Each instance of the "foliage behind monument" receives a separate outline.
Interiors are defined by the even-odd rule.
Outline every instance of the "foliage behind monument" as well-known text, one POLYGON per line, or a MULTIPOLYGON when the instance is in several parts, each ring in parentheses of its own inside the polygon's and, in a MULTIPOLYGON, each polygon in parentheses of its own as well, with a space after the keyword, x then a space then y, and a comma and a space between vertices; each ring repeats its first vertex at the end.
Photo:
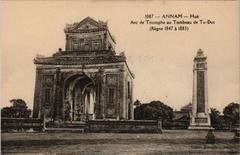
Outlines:
POLYGON ((239 123, 240 119, 239 120, 240 110, 240 104, 238 103, 233 103, 233 102, 229 104, 223 109, 224 118, 225 120, 231 122, 232 124, 236 124, 239 123))
POLYGON ((9 101, 12 103, 12 106, 8 107, 5 107, 1 109, 1 117, 12 118, 29 118, 31 114, 31 110, 29 109, 28 108, 25 101, 21 99, 13 99, 9 101))
POLYGON ((173 115, 173 109, 160 101, 153 101, 147 104, 142 104, 139 106, 135 108, 134 113, 134 119, 139 120, 155 120, 160 118, 164 120, 167 119, 172 119, 173 115))

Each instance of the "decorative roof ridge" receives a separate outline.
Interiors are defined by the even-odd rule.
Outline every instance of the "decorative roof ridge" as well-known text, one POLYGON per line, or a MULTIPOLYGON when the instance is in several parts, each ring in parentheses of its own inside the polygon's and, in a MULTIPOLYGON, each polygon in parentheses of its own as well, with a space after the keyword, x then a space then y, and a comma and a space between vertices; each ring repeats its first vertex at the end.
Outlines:
POLYGON ((92 18, 88 16, 88 17, 85 18, 79 22, 71 24, 67 24, 64 30, 66 32, 89 32, 95 30, 104 30, 108 29, 107 22, 100 21, 98 22, 92 18), (86 22, 87 22, 87 21, 96 26, 97 28, 98 26, 98 28, 86 30, 79 30, 78 27, 82 24, 86 22))
POLYGON ((80 25, 86 21, 90 21, 91 22, 95 25, 98 26, 107 27, 107 23, 105 23, 102 21, 97 21, 92 18, 89 16, 85 18, 77 24, 75 28, 79 27, 79 25, 80 25))

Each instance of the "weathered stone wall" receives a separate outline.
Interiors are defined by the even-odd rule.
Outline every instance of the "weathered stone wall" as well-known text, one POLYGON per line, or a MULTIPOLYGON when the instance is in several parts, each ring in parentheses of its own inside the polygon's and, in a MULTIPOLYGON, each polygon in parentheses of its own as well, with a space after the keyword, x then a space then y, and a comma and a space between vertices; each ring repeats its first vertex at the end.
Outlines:
POLYGON ((84 74, 93 80, 96 94, 95 100, 94 111, 95 119, 132 119, 133 112, 132 93, 132 79, 127 71, 124 63, 119 63, 117 64, 107 64, 91 65, 81 66, 49 65, 38 65, 37 69, 36 78, 35 94, 34 103, 34 112, 33 114, 34 118, 45 118, 48 120, 64 120, 65 96, 65 86, 66 80, 73 76, 80 76, 84 74))
POLYGON ((105 118, 110 118, 115 119, 119 118, 118 114, 119 100, 119 90, 118 92, 119 84, 119 74, 117 73, 106 73, 106 78, 105 97, 105 105, 106 103, 105 110, 105 118))
POLYGON ((52 118, 53 112, 54 114, 53 109, 55 97, 55 70, 49 70, 37 69, 36 78, 35 91, 34 98, 34 102, 33 117, 36 118, 41 118, 45 117, 43 115, 44 113, 46 118, 52 118), (45 113, 44 112, 45 110, 45 113))
POLYGON ((30 118, 1 118, 1 132, 9 132, 14 130, 18 130, 19 131, 32 129, 36 131, 42 131, 44 127, 44 123, 42 119, 30 118))
POLYGON ((115 43, 113 40, 113 39, 107 30, 102 30, 102 31, 82 33, 78 32, 79 33, 66 33, 66 51, 84 51, 101 50, 114 50, 115 48, 115 43))
POLYGON ((162 125, 161 121, 153 120, 126 120, 122 121, 118 120, 91 120, 87 122, 88 125, 87 132, 106 132, 129 133, 161 133, 162 131, 162 125))
POLYGON ((73 51, 80 50, 78 51, 85 50, 87 51, 92 50, 101 50, 106 49, 106 43, 104 33, 105 35, 106 31, 97 31, 99 32, 81 33, 66 33, 66 51, 73 51))

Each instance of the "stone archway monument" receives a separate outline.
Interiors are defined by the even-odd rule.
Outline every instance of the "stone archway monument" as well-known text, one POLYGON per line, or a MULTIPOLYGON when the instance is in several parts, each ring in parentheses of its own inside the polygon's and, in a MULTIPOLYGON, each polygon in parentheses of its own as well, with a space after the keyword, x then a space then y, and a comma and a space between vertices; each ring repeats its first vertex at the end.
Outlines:
POLYGON ((42 118, 51 125, 54 123, 58 125, 66 123, 81 123, 90 120, 128 120, 133 119, 133 83, 134 75, 129 68, 126 56, 122 53, 117 54, 115 50, 116 43, 108 28, 107 23, 102 21, 96 21, 89 17, 88 17, 79 22, 71 24, 67 24, 64 30, 66 39, 66 46, 65 50, 60 49, 51 56, 46 57, 38 56, 33 60, 36 66, 36 78, 34 99, 33 116, 35 118, 42 118))
POLYGON ((195 58, 194 57, 193 74, 193 87, 192 106, 192 112, 190 115, 190 124, 189 129, 210 129, 211 127, 209 112, 208 105, 208 98, 207 79, 207 57, 205 56, 204 55, 202 50, 200 49, 199 49, 195 58))

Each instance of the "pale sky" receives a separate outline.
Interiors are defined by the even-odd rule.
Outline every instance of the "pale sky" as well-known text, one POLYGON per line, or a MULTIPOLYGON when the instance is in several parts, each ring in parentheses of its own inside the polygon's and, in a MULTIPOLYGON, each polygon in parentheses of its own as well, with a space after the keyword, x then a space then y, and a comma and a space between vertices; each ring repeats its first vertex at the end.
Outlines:
POLYGON ((20 2, 16 1, 1 1, 0 21, 1 65, 2 71, 1 82, 1 107, 6 106, 10 106, 9 100, 15 98, 23 98, 31 109, 33 106, 33 98, 35 82, 35 67, 33 60, 37 54, 50 56, 60 48, 65 49, 65 36, 63 30, 67 23, 79 22, 86 17, 89 16, 96 20, 108 21, 108 26, 112 35, 116 37, 117 46, 115 51, 118 53, 124 50, 128 60, 128 65, 135 75, 134 84, 134 100, 138 99, 143 103, 155 100, 159 100, 170 106, 174 109, 179 109, 191 101, 192 95, 192 76, 193 58, 200 47, 208 58, 208 84, 209 106, 214 107, 221 111, 225 106, 231 102, 239 102, 240 95, 239 86, 239 3, 236 1, 212 1, 208 2, 174 1, 169 2, 159 1, 134 1, 130 2, 124 1, 115 2, 109 1, 45 1, 38 1, 34 2, 24 1, 20 2), (152 32, 148 30, 148 26, 134 25, 130 25, 130 21, 136 19, 138 20, 143 19, 145 14, 155 14, 160 15, 169 13, 186 14, 198 14, 201 18, 215 20, 216 25, 195 25, 187 32, 152 32))

